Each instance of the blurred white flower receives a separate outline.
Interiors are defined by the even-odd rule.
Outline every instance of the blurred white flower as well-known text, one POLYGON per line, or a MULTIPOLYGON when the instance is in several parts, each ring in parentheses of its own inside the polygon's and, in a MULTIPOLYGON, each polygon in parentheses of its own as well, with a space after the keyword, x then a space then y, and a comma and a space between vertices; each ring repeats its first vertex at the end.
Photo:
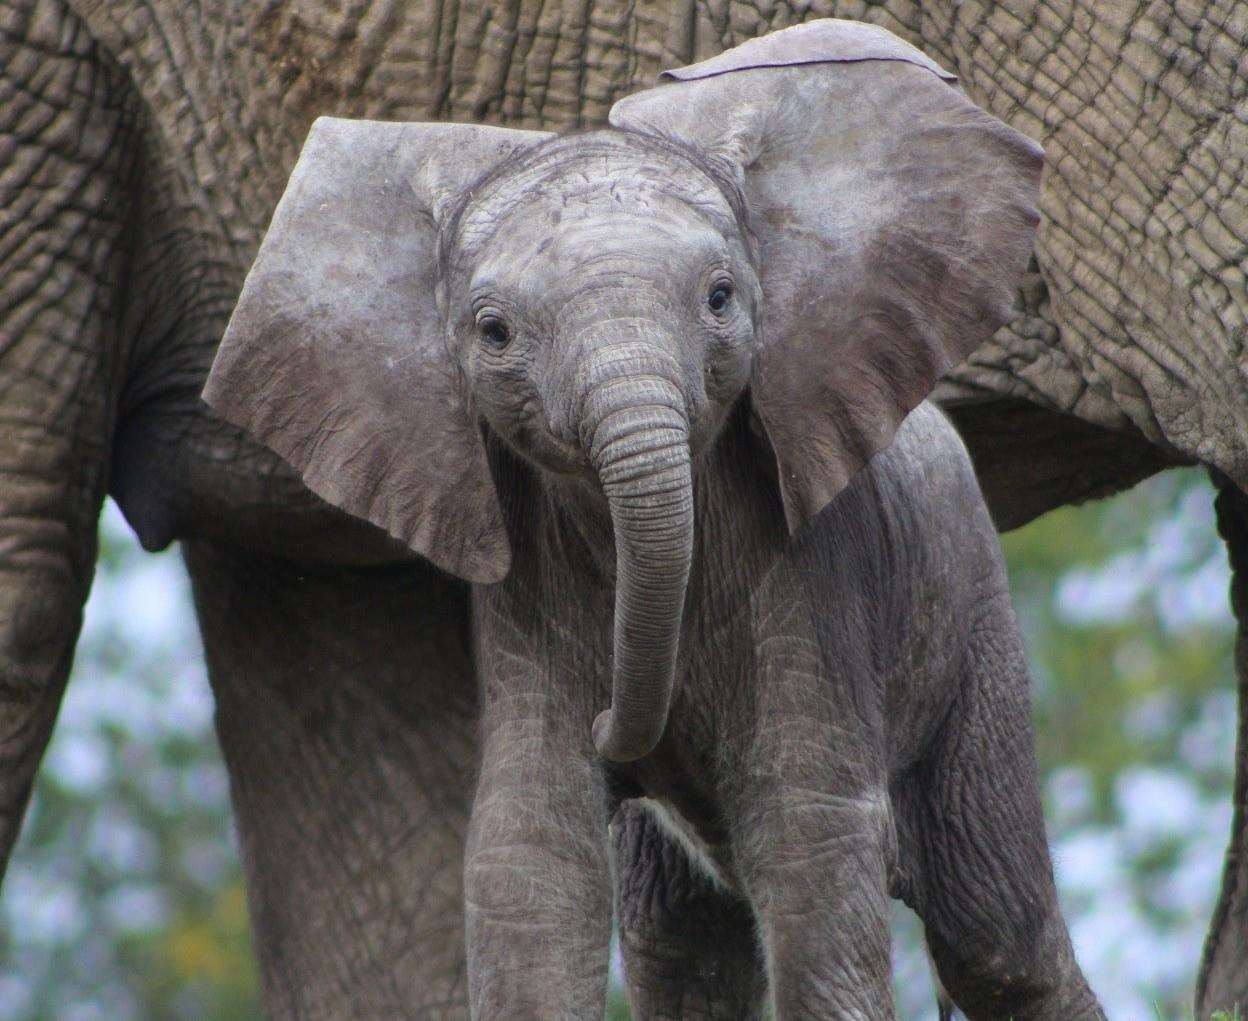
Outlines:
POLYGON ((1189 777, 1172 770, 1141 766, 1125 770, 1117 779, 1114 786, 1115 803, 1122 819, 1125 841, 1134 853, 1150 848, 1160 840, 1184 837, 1196 828, 1201 810, 1201 796, 1189 777))
POLYGON ((75 740, 58 742, 50 746, 42 764, 54 781, 69 792, 85 798, 100 793, 110 773, 109 750, 104 740, 90 730, 84 730, 75 740))

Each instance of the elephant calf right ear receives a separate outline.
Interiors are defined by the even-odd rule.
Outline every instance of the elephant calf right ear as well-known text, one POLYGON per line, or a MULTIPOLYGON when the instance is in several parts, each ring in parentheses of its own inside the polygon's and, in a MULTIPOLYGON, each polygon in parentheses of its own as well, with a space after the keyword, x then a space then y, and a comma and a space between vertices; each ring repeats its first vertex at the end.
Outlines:
POLYGON ((940 375, 967 357, 1010 317, 1016 288, 1032 249, 1042 153, 1036 144, 976 107, 931 59, 878 26, 824 18, 760 37, 702 63, 666 72, 673 82, 620 100, 609 114, 613 126, 668 136, 728 163, 738 173, 759 252, 763 338, 751 381, 751 397, 774 448, 786 515, 793 530, 820 512, 867 462, 891 443, 904 418, 932 389, 940 375))
POLYGON ((453 193, 468 186, 506 156, 548 135, 472 125, 386 123, 320 118, 313 127, 246 282, 202 395, 213 409, 263 442, 295 467, 312 490, 331 504, 382 528, 443 569, 474 582, 500 581, 509 569, 510 552, 479 431, 450 353, 435 297, 438 270, 436 212, 453 193))

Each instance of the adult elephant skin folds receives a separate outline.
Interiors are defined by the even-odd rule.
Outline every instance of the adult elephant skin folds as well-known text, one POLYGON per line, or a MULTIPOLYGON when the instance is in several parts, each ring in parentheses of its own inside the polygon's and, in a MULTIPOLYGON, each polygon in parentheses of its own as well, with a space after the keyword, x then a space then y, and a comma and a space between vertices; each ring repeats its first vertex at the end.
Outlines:
MULTIPOLYGON (((11 0, 0 7, 0 136, 17 146, 0 165, 0 403, 13 418, 0 433, 0 795, 0 848, 12 845, 59 702, 94 558, 95 513, 109 489, 148 548, 185 540, 240 830, 267 1012, 274 1017, 454 1016, 466 998, 458 932, 462 846, 477 737, 465 584, 417 560, 401 542, 319 500, 281 458, 208 411, 199 396, 231 311, 314 118, 478 122, 536 131, 603 125, 616 101, 655 84, 661 71, 699 62, 765 33, 824 15, 876 22, 930 55, 981 106, 1046 147, 1039 245, 1010 320, 935 390, 969 447, 995 521, 1009 528, 1052 506, 1114 492, 1172 463, 1203 461, 1224 467, 1229 503, 1245 481, 1241 333, 1248 314, 1242 256, 1225 244, 1246 231, 1244 6, 1236 0, 1109 5, 1090 0, 727 4, 688 0, 654 5, 612 0, 333 4, 322 0, 146 0, 11 0)), ((660 961, 695 918, 720 922, 738 912, 681 885, 688 918, 655 913, 689 863, 652 825, 630 818, 618 837, 636 862, 626 870, 631 943, 660 961)), ((1226 883, 1202 1009, 1247 1003, 1248 877, 1226 883)), ((679 1014, 683 997, 714 1005, 720 986, 658 990, 655 1003, 679 1014)), ((1244 868, 1248 813, 1240 807, 1229 876, 1244 868)), ((689 949, 687 974, 706 974, 710 962, 689 949)), ((1248 755, 1240 749, 1238 791, 1248 790, 1248 755)), ((747 962, 753 943, 737 940, 734 953, 747 962)))

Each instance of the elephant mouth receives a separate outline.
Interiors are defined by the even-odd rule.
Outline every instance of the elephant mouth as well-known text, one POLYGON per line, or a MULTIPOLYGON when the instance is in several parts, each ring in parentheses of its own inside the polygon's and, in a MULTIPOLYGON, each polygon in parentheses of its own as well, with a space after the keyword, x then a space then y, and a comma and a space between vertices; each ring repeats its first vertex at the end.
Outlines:
POLYGON ((539 465, 542 469, 565 478, 592 481, 596 479, 596 471, 588 452, 582 447, 563 439, 548 423, 539 421, 537 417, 540 413, 534 410, 526 420, 516 429, 515 440, 516 447, 539 465))

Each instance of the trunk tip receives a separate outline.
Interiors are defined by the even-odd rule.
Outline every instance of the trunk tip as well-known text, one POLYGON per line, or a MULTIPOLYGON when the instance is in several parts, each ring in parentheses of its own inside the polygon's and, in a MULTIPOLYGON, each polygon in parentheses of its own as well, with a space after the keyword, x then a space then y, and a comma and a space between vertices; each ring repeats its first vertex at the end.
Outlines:
POLYGON ((662 735, 661 731, 652 738, 644 738, 639 742, 629 743, 623 740, 613 718, 613 711, 609 709, 599 713, 592 724, 592 737, 599 756, 612 762, 626 763, 643 757, 651 752, 658 743, 662 735))

